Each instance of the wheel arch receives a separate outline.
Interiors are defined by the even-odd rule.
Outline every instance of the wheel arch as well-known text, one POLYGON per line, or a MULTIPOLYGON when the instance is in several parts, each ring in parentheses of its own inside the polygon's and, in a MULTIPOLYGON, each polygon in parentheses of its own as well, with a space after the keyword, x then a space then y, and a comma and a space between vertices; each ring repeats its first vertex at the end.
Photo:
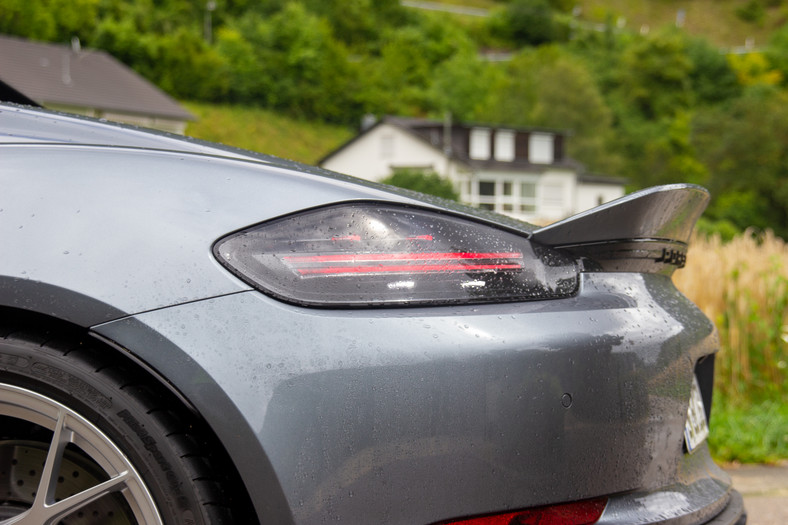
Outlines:
POLYGON ((221 465, 221 470, 232 490, 238 496, 233 498, 233 508, 237 522, 253 525, 261 523, 251 498, 249 491, 243 481, 236 463, 213 427, 201 413, 197 406, 171 382, 160 373, 130 350, 118 344, 112 340, 76 323, 53 316, 30 310, 0 306, 0 336, 21 332, 30 337, 40 338, 42 344, 47 341, 54 340, 75 344, 84 344, 101 353, 101 358, 112 364, 119 364, 128 369, 134 369, 136 373, 147 379, 154 388, 163 393, 191 415, 198 424, 197 434, 209 444, 216 457, 215 463, 221 465))

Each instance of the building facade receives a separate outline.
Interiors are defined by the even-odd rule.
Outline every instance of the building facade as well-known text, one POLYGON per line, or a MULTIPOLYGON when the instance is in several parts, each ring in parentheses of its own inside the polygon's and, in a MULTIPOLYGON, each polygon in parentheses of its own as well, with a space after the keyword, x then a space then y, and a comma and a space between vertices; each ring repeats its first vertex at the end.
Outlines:
POLYGON ((561 219, 624 195, 624 180, 619 178, 587 175, 581 164, 567 157, 565 151, 566 134, 559 131, 543 129, 519 129, 486 125, 472 125, 421 119, 386 117, 364 128, 359 135, 322 159, 320 165, 325 168, 369 180, 380 181, 398 169, 413 169, 439 173, 453 183, 463 202, 532 222, 550 222, 561 219))

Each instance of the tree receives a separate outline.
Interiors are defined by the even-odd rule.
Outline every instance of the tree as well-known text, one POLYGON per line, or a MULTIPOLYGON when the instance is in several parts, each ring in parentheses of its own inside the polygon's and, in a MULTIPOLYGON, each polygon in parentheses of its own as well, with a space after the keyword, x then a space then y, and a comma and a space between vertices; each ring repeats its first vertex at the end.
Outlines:
POLYGON ((585 163, 593 170, 617 173, 621 164, 610 147, 612 136, 612 113, 606 104, 592 76, 584 64, 558 47, 547 46, 518 54, 509 62, 502 85, 495 92, 489 107, 483 114, 484 120, 516 126, 539 126, 569 130, 573 134, 567 144, 570 155, 585 163))
POLYGON ((454 56, 440 64, 434 71, 434 77, 428 94, 431 101, 431 105, 441 113, 448 111, 457 120, 476 120, 481 119, 485 108, 489 106, 490 97, 496 88, 500 86, 503 76, 500 70, 481 60, 476 52, 458 52, 454 56))
POLYGON ((364 85, 358 92, 359 100, 366 113, 383 114, 422 115, 434 110, 441 110, 439 95, 431 87, 444 63, 451 61, 454 56, 467 57, 476 52, 475 47, 465 33, 455 25, 447 22, 443 17, 424 16, 419 23, 384 29, 377 48, 359 62, 363 77, 359 81, 364 85))
POLYGON ((490 21, 493 32, 506 37, 511 41, 520 46, 536 46, 554 41, 558 38, 558 30, 553 18, 553 12, 551 4, 548 0, 511 0, 506 7, 494 13, 490 21))
POLYGON ((701 105, 710 104, 715 104, 738 97, 742 91, 741 86, 734 71, 726 57, 719 49, 704 39, 698 38, 692 38, 687 41, 686 51, 692 64, 692 68, 689 74, 690 88, 694 96, 694 102, 701 105))
POLYGON ((729 55, 729 61, 738 78, 740 84, 747 86, 761 85, 772 86, 776 86, 782 83, 783 79, 783 74, 778 70, 773 68, 766 56, 761 53, 749 53, 742 55, 729 55))
POLYGON ((399 27, 406 24, 410 17, 407 9, 401 5, 398 0, 302 0, 308 10, 326 19, 331 26, 335 36, 344 43, 353 49, 363 52, 381 37, 381 27, 399 27))
POLYGON ((690 108, 692 100, 691 79, 693 64, 687 53, 687 45, 680 33, 672 31, 667 31, 634 41, 623 53, 616 94, 629 107, 645 119, 658 120, 662 117, 671 117, 690 108))
POLYGON ((74 36, 84 39, 90 35, 96 23, 99 0, 3 0, 0 10, 0 33, 15 35, 35 40, 68 42, 74 36))
POLYGON ((781 72, 783 81, 788 80, 788 22, 774 32, 770 38, 768 46, 765 51, 765 55, 769 63, 777 70, 781 72))
POLYGON ((709 181, 709 187, 714 197, 708 213, 712 218, 729 220, 742 229, 751 226, 774 229, 782 237, 788 236, 788 94, 773 89, 751 88, 728 108, 716 107, 698 113, 693 123, 693 142, 701 159, 714 176, 709 181))
POLYGON ((348 110, 352 96, 349 81, 352 77, 346 49, 334 38, 327 20, 310 13, 299 3, 292 2, 268 19, 256 14, 234 20, 217 33, 217 48, 230 67, 229 93, 234 101, 258 103, 270 108, 282 110, 299 117, 316 118, 337 122, 346 122, 351 114, 348 110))

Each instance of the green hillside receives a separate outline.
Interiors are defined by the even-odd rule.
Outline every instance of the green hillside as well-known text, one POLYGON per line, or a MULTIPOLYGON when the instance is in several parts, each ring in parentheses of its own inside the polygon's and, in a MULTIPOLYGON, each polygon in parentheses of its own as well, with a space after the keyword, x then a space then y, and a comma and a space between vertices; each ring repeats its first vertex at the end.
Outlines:
MULTIPOLYGON (((631 31, 652 30, 675 25, 680 11, 683 11, 683 27, 689 34, 705 37, 718 46, 726 48, 742 47, 750 39, 754 47, 761 47, 767 43, 771 34, 788 21, 788 3, 783 0, 687 0, 683 1, 667 0, 579 0, 569 3, 557 0, 550 3, 576 6, 579 10, 579 20, 586 23, 619 25, 622 29, 631 31)), ((454 6, 494 9, 504 7, 510 2, 499 0, 431 0, 432 3, 454 6)))
POLYGON ((647 27, 651 30, 670 25, 675 25, 679 11, 684 10, 684 28, 688 33, 698 36, 704 36, 717 45, 728 48, 733 47, 744 46, 747 40, 751 39, 756 47, 765 45, 771 33, 788 21, 788 3, 778 0, 690 0, 681 2, 665 0, 579 0, 578 4, 582 10, 581 16, 585 21, 602 22, 623 18, 624 27, 637 31, 647 27))
POLYGON ((354 133, 350 128, 321 122, 300 120, 267 110, 247 106, 200 103, 183 103, 199 120, 189 123, 185 134, 198 138, 221 143, 311 164, 315 164, 320 158, 352 137, 354 133))

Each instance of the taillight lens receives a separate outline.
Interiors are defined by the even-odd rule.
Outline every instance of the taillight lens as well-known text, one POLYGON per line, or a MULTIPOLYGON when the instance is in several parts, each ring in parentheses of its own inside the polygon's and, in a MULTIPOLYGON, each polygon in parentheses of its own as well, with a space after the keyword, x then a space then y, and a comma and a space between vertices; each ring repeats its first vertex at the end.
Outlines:
POLYGON ((228 268, 250 284, 280 299, 302 305, 362 307, 366 306, 469 303, 545 299, 569 296, 577 289, 577 271, 573 260, 562 254, 532 243, 525 237, 456 217, 421 209, 371 204, 346 204, 312 210, 261 224, 221 239, 214 247, 215 256, 228 268))
POLYGON ((443 522, 439 525, 590 525, 595 523, 600 519, 607 503, 607 498, 597 498, 589 500, 542 507, 519 511, 447 522, 443 522))

